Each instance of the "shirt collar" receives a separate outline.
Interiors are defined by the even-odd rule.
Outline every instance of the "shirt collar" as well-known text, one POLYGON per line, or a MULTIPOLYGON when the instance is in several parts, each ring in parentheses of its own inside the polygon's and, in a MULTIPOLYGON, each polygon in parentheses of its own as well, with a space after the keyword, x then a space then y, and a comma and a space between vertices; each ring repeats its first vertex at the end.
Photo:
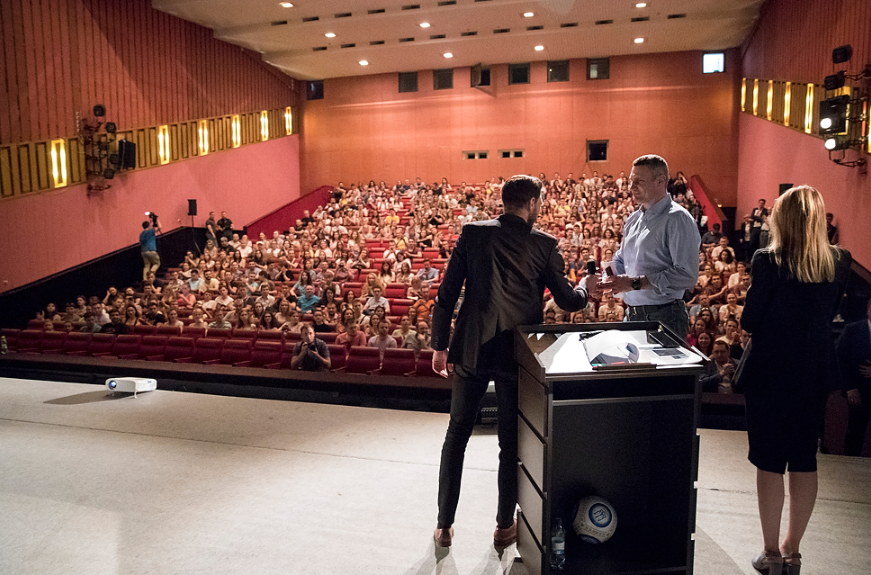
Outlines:
POLYGON ((651 217, 664 214, 669 208, 671 204, 671 196, 667 192, 665 196, 648 209, 643 209, 641 210, 645 217, 651 217))

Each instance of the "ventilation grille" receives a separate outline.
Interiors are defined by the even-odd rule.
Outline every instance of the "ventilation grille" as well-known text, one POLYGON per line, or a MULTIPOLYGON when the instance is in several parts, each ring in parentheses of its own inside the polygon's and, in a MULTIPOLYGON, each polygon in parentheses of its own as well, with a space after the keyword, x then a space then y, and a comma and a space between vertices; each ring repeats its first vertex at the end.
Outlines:
POLYGON ((346 13, 337 13, 333 16, 337 19, 342 18, 347 18, 352 16, 352 13, 348 12, 346 13))
POLYGON ((687 14, 683 13, 679 14, 671 14, 667 16, 667 19, 675 19, 686 18, 687 14))
POLYGON ((445 34, 437 34, 436 35, 432 35, 431 34, 430 39, 434 40, 447 38, 445 34))
POLYGON ((542 30, 544 27, 542 25, 539 25, 535 26, 529 26, 526 28, 528 32, 529 31, 542 30))
POLYGON ((341 46, 339 46, 343 49, 348 48, 353 48, 357 45, 354 43, 349 43, 347 44, 341 44, 341 46))
POLYGON ((408 5, 402 6, 401 10, 405 11, 408 10, 413 10, 420 9, 420 5, 418 4, 414 4, 412 5, 408 5))
POLYGON ((613 24, 613 19, 608 19, 606 20, 600 20, 595 22, 595 25, 604 25, 613 24))
POLYGON ((400 38, 399 41, 400 43, 413 42, 415 39, 412 37, 408 37, 410 38, 400 38))
POLYGON ((578 27, 578 22, 572 22, 568 23, 562 23, 559 28, 569 28, 578 27))
MULTIPOLYGON (((505 34, 510 32, 510 28, 502 28, 500 29, 494 29, 493 32, 495 34, 505 34)), ((490 1, 488 0, 483 0, 486 1, 490 1)))
POLYGON ((458 1, 454 0, 443 0, 438 2, 438 7, 456 5, 458 1))
POLYGON ((463 32, 461 33, 461 37, 464 37, 475 36, 479 33, 476 31, 466 31, 468 32, 463 32))
POLYGON ((375 41, 370 41, 370 43, 369 44, 374 46, 375 45, 384 45, 386 41, 382 40, 377 40, 375 41))
POLYGON ((316 16, 311 16, 313 17, 306 17, 301 20, 304 22, 311 22, 318 21, 320 17, 316 16))
POLYGON ((271 26, 280 26, 288 24, 288 21, 286 20, 282 21, 275 21, 271 22, 271 26))
POLYGON ((319 47, 313 47, 312 49, 314 52, 325 51, 328 49, 326 46, 321 46, 319 47))
POLYGON ((650 18, 646 16, 642 17, 635 17, 631 19, 631 22, 645 22, 650 20, 650 18))

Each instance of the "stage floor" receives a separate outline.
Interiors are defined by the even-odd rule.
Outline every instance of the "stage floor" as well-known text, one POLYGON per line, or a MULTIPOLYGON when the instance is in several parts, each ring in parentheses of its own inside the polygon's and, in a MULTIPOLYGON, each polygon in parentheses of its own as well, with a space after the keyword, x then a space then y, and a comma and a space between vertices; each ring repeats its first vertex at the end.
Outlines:
MULTIPOLYGON (((486 575, 527 573, 513 546, 498 555, 491 543, 495 524, 497 447, 494 429, 477 428, 468 447, 454 546, 448 551, 434 548, 431 537, 435 525, 438 461, 448 416, 442 414, 226 397, 162 391, 112 397, 93 385, 0 378, 0 574, 32 575, 307 574, 486 575)), ((695 573, 706 575, 753 574, 748 561, 762 546, 756 510, 754 469, 746 460, 745 432, 701 430, 695 573)), ((803 575, 867 574, 866 555, 871 535, 871 460, 819 455, 820 495, 805 539, 803 575)))

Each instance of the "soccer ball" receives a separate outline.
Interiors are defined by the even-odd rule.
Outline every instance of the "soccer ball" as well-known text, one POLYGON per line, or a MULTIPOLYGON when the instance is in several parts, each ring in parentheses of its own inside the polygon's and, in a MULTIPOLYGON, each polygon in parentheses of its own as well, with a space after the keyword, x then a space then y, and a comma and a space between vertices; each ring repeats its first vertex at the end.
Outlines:
POLYGON ((574 530, 584 542, 595 544, 603 543, 613 536, 617 525, 616 511, 606 500, 595 496, 589 496, 580 500, 573 523, 574 530))

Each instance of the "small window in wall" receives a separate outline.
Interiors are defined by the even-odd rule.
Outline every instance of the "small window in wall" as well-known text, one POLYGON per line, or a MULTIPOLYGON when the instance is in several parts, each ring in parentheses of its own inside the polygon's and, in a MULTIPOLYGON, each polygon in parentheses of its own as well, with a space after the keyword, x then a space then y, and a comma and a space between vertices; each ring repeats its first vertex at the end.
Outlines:
POLYGON ((488 159, 488 151, 464 151, 463 154, 464 159, 472 160, 477 159, 488 159))
POLYGON ((433 89, 436 90, 453 89, 453 68, 447 69, 433 70, 433 89))
POLYGON ((528 84, 530 80, 529 63, 525 63, 523 64, 509 64, 509 84, 528 84))
POLYGON ((523 150, 500 150, 500 154, 501 158, 519 158, 523 157, 523 150))
POLYGON ((568 60, 561 60, 559 61, 548 61, 547 65, 548 67, 548 82, 565 82, 569 81, 569 64, 568 60))
POLYGON ((703 54, 703 73, 720 73, 724 72, 724 54, 722 53, 703 54))
POLYGON ((408 92, 418 92, 418 72, 399 72, 399 93, 408 92))
POLYGON ((595 140, 593 141, 587 140, 587 161, 592 162, 607 161, 608 145, 608 140, 595 140))
POLYGON ((324 80, 319 80, 317 81, 309 81, 307 84, 307 100, 317 100, 324 99, 324 80))
POLYGON ((609 58, 596 58, 587 60, 587 78, 590 80, 605 79, 609 79, 609 58))
POLYGON ((500 153, 502 158, 511 158, 511 151, 506 150, 502 150, 500 153))

